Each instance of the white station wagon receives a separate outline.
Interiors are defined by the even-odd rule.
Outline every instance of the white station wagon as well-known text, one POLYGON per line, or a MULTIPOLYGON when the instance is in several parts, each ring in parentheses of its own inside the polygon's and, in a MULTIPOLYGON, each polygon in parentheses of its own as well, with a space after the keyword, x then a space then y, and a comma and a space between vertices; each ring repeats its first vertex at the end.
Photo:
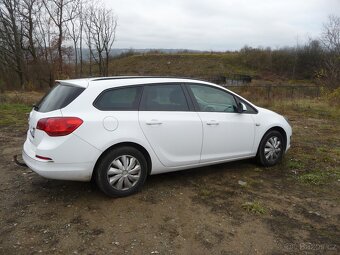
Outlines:
POLYGON ((29 128, 23 148, 23 158, 26 164, 39 175, 52 179, 86 181, 95 180, 100 189, 109 196, 124 196, 132 194, 141 188, 148 175, 193 168, 230 161, 256 157, 263 166, 272 166, 280 161, 285 151, 289 150, 292 131, 291 127, 284 117, 269 110, 258 107, 236 94, 220 86, 205 81, 181 78, 149 77, 108 77, 57 81, 56 85, 32 110, 29 116, 29 128))

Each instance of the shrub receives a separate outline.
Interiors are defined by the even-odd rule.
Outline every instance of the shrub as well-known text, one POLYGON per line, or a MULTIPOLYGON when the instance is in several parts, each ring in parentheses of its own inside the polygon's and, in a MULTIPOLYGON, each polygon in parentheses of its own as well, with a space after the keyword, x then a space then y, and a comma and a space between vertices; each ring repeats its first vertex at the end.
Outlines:
POLYGON ((336 106, 340 106, 340 87, 338 87, 338 88, 329 93, 327 96, 328 101, 330 105, 336 106))

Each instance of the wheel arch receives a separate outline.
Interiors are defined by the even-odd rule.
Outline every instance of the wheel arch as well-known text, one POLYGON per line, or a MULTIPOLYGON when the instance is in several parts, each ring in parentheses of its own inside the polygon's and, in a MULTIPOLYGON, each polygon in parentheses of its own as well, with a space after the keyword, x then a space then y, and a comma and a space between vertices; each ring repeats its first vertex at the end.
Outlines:
POLYGON ((260 145, 261 145, 262 140, 266 134, 270 132, 270 131, 274 131, 274 130, 279 132, 282 136, 284 141, 283 140, 284 144, 284 151, 286 150, 287 142, 287 136, 286 132, 282 127, 278 126, 274 126, 270 128, 262 135, 262 136, 257 148, 257 153, 258 155, 260 145))
POLYGON ((151 157, 148 151, 141 145, 137 143, 133 142, 120 142, 109 147, 104 151, 102 153, 97 160, 94 166, 92 173, 92 178, 90 179, 93 179, 96 173, 96 168, 101 159, 108 153, 113 150, 125 146, 132 147, 138 150, 142 153, 146 160, 147 161, 148 175, 151 173, 152 165, 151 157))

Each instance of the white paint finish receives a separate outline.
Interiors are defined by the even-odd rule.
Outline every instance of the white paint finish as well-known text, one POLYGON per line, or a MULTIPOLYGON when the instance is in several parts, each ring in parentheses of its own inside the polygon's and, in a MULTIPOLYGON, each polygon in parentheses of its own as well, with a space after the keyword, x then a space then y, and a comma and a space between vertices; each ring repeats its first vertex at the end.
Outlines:
POLYGON ((108 116, 103 119, 103 124, 104 128, 108 131, 113 131, 117 129, 119 124, 117 119, 115 117, 111 116, 108 116))
POLYGON ((96 161, 99 156, 101 155, 101 151, 96 148, 74 134, 70 134, 66 136, 56 137, 51 137, 42 131, 38 130, 37 129, 37 133, 45 138, 37 145, 31 142, 29 138, 27 138, 24 145, 24 149, 29 156, 38 160, 39 161, 44 161, 35 157, 35 155, 38 155, 51 158, 55 163, 68 163, 70 164, 90 162, 96 161))
POLYGON ((201 158, 201 162, 217 161, 220 160, 251 155, 254 141, 255 124, 252 117, 252 114, 228 113, 218 112, 200 112, 199 115, 202 120, 204 133, 202 153, 201 158))
POLYGON ((275 127, 279 127, 283 128, 286 134, 287 141, 286 152, 290 147, 290 138, 292 135, 292 129, 291 127, 284 118, 283 116, 276 113, 267 109, 259 107, 257 107, 258 111, 259 111, 258 114, 254 115, 253 117, 255 122, 259 124, 261 124, 260 125, 256 127, 255 138, 254 146, 254 150, 257 150, 262 138, 264 135, 270 128, 275 127))
POLYGON ((164 166, 169 167, 184 166, 199 163, 202 143, 202 124, 197 112, 181 112, 159 111, 139 111, 139 122, 145 136, 157 156, 164 166))
MULTIPOLYGON (((152 164, 151 174, 155 174, 220 163, 255 156, 259 144, 264 134, 271 128, 275 126, 282 127, 287 135, 287 150, 290 146, 291 127, 282 116, 271 111, 257 107, 243 99, 258 110, 258 114, 233 113, 189 112, 104 111, 97 110, 92 104, 99 94, 104 90, 110 88, 136 84, 136 85, 153 83, 190 82, 221 88, 220 86, 206 82, 187 79, 163 78, 132 78, 130 79, 120 79, 95 81, 95 79, 81 80, 78 85, 86 88, 80 96, 63 109, 45 113, 37 112, 33 110, 30 115, 29 127, 34 128, 40 118, 64 116, 75 117, 83 119, 83 124, 70 135, 59 137, 49 137, 44 131, 36 130, 35 138, 31 137, 28 131, 24 149, 24 160, 30 167, 41 175, 49 178, 71 180, 88 180, 92 174, 94 166, 101 154, 110 147, 122 143, 134 143, 144 147, 150 156, 152 164), (42 156, 51 157, 55 162, 45 162, 34 157, 38 153, 42 156)), ((77 84, 77 80, 72 80, 67 83, 77 84)), ((237 95, 226 89, 222 88, 232 94, 237 95)))
POLYGON ((53 179, 65 180, 84 181, 90 181, 92 176, 92 170, 94 166, 93 162, 83 163, 65 163, 45 162, 32 157, 27 154, 25 148, 24 149, 22 155, 23 159, 28 166, 30 168, 38 174, 46 178, 53 179))
POLYGON ((66 85, 81 87, 86 88, 87 88, 89 84, 90 79, 72 79, 68 80, 56 80, 57 84, 58 82, 66 85))

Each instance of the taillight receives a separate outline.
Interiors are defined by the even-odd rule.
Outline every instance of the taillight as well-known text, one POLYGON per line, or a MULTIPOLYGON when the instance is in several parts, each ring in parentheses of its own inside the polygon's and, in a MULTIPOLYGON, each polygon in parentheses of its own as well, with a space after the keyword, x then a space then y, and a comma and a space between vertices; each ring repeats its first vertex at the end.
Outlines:
POLYGON ((39 120, 36 128, 45 132, 50 136, 64 136, 70 134, 80 126, 83 122, 84 121, 79 118, 75 117, 54 117, 50 118, 44 118, 39 120))

